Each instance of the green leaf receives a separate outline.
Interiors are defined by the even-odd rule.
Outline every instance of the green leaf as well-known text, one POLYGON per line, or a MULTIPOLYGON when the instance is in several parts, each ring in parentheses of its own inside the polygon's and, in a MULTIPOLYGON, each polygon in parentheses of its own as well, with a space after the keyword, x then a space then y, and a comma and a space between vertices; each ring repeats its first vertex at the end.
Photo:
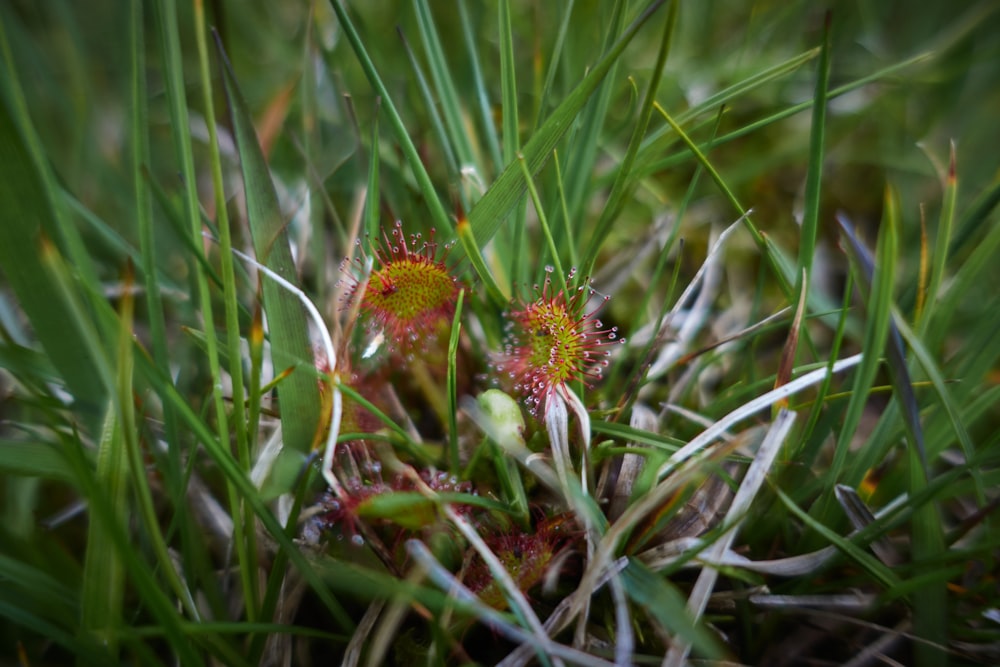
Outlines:
POLYGON ((628 564, 621 574, 626 594, 640 608, 646 611, 659 625, 672 633, 681 637, 688 643, 703 657, 716 659, 720 659, 726 654, 717 639, 704 625, 695 622, 692 618, 681 593, 663 577, 657 574, 635 559, 629 559, 628 564))
POLYGON ((820 58, 817 69, 810 134, 810 146, 808 168, 805 186, 804 207, 800 235, 798 267, 800 276, 804 273, 806 285, 812 286, 812 268, 819 222, 822 173, 824 158, 824 142, 830 68, 831 15, 828 9, 824 26, 824 35, 820 58))
MULTIPOLYGON (((284 220, 267 164, 259 144, 251 116, 221 44, 216 38, 235 141, 239 152, 251 233, 258 261, 290 282, 295 282, 296 274, 284 220)), ((273 361, 276 368, 313 364, 313 352, 309 337, 306 314, 301 304, 273 281, 265 278, 263 282, 264 309, 268 320, 273 361)), ((320 419, 320 400, 318 386, 313 373, 297 372, 286 378, 279 386, 282 432, 285 448, 299 452, 307 452, 312 448, 320 419)))
POLYGON ((5 222, 0 225, 0 265, 45 352, 73 395, 76 407, 96 423, 100 408, 107 396, 108 388, 99 369, 99 359, 94 357, 79 321, 66 315, 72 309, 69 300, 83 301, 75 284, 66 285, 70 292, 66 292, 57 277, 47 269, 43 257, 58 253, 49 240, 59 237, 56 207, 9 105, 5 96, 0 107, 0 196, 5 222))
POLYGON ((0 439, 0 472, 9 475, 17 475, 69 481, 73 480, 73 475, 64 458, 54 446, 43 442, 0 439))
MULTIPOLYGON (((521 153, 532 176, 538 173, 550 157, 557 144, 614 65, 625 48, 657 9, 664 4, 665 0, 656 0, 648 6, 594 66, 584 78, 565 98, 524 146, 521 153)), ((517 160, 509 162, 499 177, 469 213, 471 230, 479 247, 484 247, 493 237, 517 202, 524 194, 527 187, 517 160)))
POLYGON ((660 40, 656 63, 650 74, 650 81, 644 97, 639 119, 634 128, 624 157, 621 163, 606 204, 590 240, 582 265, 582 276, 593 275, 594 265, 601 247, 636 182, 632 170, 639 152, 653 113, 658 89, 670 50, 678 13, 678 2, 671 2, 660 40))

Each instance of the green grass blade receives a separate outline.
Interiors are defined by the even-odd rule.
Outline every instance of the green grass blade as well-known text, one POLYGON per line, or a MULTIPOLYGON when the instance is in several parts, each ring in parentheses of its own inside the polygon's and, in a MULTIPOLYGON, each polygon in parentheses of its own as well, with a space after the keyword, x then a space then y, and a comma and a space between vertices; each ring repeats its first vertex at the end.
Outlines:
POLYGON ((438 99, 449 135, 450 143, 454 150, 460 168, 477 164, 469 138, 467 128, 463 118, 463 108, 445 57, 445 50, 435 25, 429 3, 425 0, 415 0, 413 4, 420 32, 427 54, 430 72, 438 94, 438 99))
POLYGON ((498 22, 500 49, 501 88, 503 116, 502 143, 502 164, 507 164, 516 158, 520 145, 520 131, 513 37, 509 1, 503 0, 498 3, 499 17, 498 22))
MULTIPOLYGON (((899 211, 894 197, 888 196, 886 203, 886 213, 880 234, 872 290, 871 307, 883 314, 887 328, 884 340, 888 347, 889 368, 897 398, 902 408, 909 441, 909 491, 912 498, 926 488, 930 476, 916 401, 902 354, 902 343, 897 329, 893 327, 891 318, 893 283, 898 252, 898 239, 899 211)), ((947 580, 933 578, 913 592, 914 618, 914 629, 917 635, 931 642, 914 645, 916 664, 922 667, 947 664, 947 655, 942 649, 947 643, 948 630, 947 615, 947 580)), ((915 510, 911 528, 912 556, 916 563, 934 563, 944 551, 943 523, 934 499, 915 510)), ((881 349, 865 346, 866 350, 881 349)))
POLYGON ((831 14, 828 10, 825 21, 823 42, 818 65, 811 123, 809 159, 805 187, 803 216, 800 231, 799 256, 798 261, 799 273, 809 290, 812 284, 812 269, 819 223, 821 186, 824 157, 824 144, 828 88, 830 73, 831 14))
MULTIPOLYGON (((519 157, 519 150, 521 145, 513 34, 512 30, 510 4, 506 0, 502 0, 498 5, 498 26, 500 50, 500 64, 502 124, 502 162, 497 162, 497 169, 519 157)), ((527 282, 528 278, 525 237, 526 208, 523 204, 516 208, 512 234, 502 235, 497 240, 505 240, 509 237, 509 250, 505 253, 499 251, 500 256, 506 255, 512 258, 509 269, 511 280, 515 285, 527 282)))
MULTIPOLYGON (((422 68, 406 37, 400 31, 400 37, 414 73, 416 83, 424 102, 434 133, 437 137, 448 168, 448 173, 455 175, 460 174, 460 165, 456 156, 453 144, 450 140, 433 93, 422 68)), ((373 154, 378 155, 373 145, 373 154)), ((377 98, 380 102, 382 98, 377 98)))
MULTIPOLYGON (((566 185, 568 208, 572 219, 580 218, 584 201, 589 192, 589 188, 597 158, 599 145, 597 141, 572 142, 566 153, 566 185)), ((611 81, 615 78, 617 59, 608 66, 608 83, 600 82, 594 91, 592 99, 582 108, 578 119, 573 119, 580 124, 574 131, 580 137, 597 137, 606 122, 612 91, 611 81)), ((604 52, 609 51, 617 39, 620 44, 626 13, 626 2, 620 1, 613 3, 602 46, 604 52)), ((597 11, 601 18, 608 8, 598 6, 597 11)))
POLYGON ((833 545, 847 557, 863 569, 874 579, 890 591, 897 589, 902 583, 899 577, 888 567, 850 540, 845 539, 821 523, 817 521, 796 505, 792 499, 781 489, 775 487, 775 493, 791 514, 800 520, 809 528, 815 531, 828 543, 833 545))
MULTIPOLYGON (((247 205, 247 211, 256 254, 259 262, 286 279, 295 282, 296 271, 292 258, 284 221, 267 165, 258 141, 252 119, 227 59, 219 43, 219 53, 234 135, 239 152, 247 205)), ((308 332, 306 315, 301 304, 281 289, 273 280, 263 280, 264 309, 268 319, 272 353, 276 368, 305 365, 313 367, 313 354, 308 332)), ((286 451, 307 452, 312 448, 320 421, 320 403, 318 387, 315 376, 307 372, 296 372, 285 378, 278 390, 280 395, 282 431, 286 451)))
MULTIPOLYGON (((57 244, 70 260, 80 278, 81 283, 96 292, 96 287, 99 283, 97 268, 76 227, 72 224, 59 195, 60 189, 54 172, 33 122, 32 112, 29 108, 15 68, 15 62, 4 22, 0 19, 0 62, 4 63, 0 74, 0 93, 4 106, 2 112, 17 128, 17 141, 23 144, 17 150, 25 152, 30 159, 23 162, 15 159, 16 155, 3 151, 4 159, 11 169, 30 164, 31 178, 39 180, 33 187, 45 196, 51 211, 40 218, 46 232, 57 244)), ((22 198, 35 193, 31 190, 20 192, 22 198)), ((13 200, 3 199, 4 205, 13 204, 13 200)), ((99 420, 101 416, 99 407, 94 417, 99 420)), ((4 137, 4 142, 13 140, 4 137)))
POLYGON ((570 0, 565 3, 561 3, 562 17, 547 68, 544 82, 536 103, 537 107, 534 118, 533 126, 537 129, 546 118, 545 110, 550 106, 550 96, 552 87, 561 62, 561 57, 564 51, 567 36, 571 22, 571 18, 576 4, 576 0, 570 0))
MULTIPOLYGON (((150 162, 150 153, 148 132, 149 122, 148 115, 143 3, 133 3, 130 24, 131 70, 129 80, 132 109, 130 131, 132 183, 135 200, 135 214, 138 230, 142 270, 146 295, 146 315, 149 325, 153 356, 160 368, 167 372, 170 361, 163 304, 160 291, 160 273, 157 269, 158 258, 155 243, 152 197, 146 171, 150 162)), ((169 480, 179 479, 179 441, 176 418, 169 406, 163 413, 165 440, 176 455, 165 457, 171 469, 165 477, 169 480)), ((176 485, 171 490, 175 503, 182 494, 176 485)))
MULTIPOLYGON (((344 628, 353 629, 353 624, 341 605, 330 594, 326 586, 303 554, 291 539, 265 503, 259 491, 254 487, 247 474, 239 467, 226 446, 221 445, 205 424, 179 392, 171 384, 164 384, 165 398, 173 404, 180 418, 190 430, 193 437, 202 444, 215 465, 249 505, 274 540, 316 592, 321 601, 333 615, 338 623, 344 628)), ((154 382, 163 382, 156 369, 148 363, 141 366, 140 370, 154 382)))
MULTIPOLYGON (((890 317, 886 353, 888 365, 897 399, 904 412, 904 421, 911 443, 923 465, 927 470, 927 460, 917 401, 907 367, 903 345, 897 326, 890 317)), ((855 235, 849 223, 842 219, 840 223, 844 231, 850 253, 858 270, 859 282, 863 295, 873 292, 874 287, 874 277, 880 263, 890 258, 881 256, 875 261, 855 235)), ((893 238, 893 243, 899 246, 895 239, 898 222, 898 207, 887 201, 886 212, 886 228, 893 238)), ((891 301, 883 305, 890 307, 891 301)))
POLYGON ((678 2, 670 2, 660 39, 656 62, 650 73, 649 84, 645 94, 639 117, 634 129, 624 157, 619 166, 617 175, 606 204, 597 223, 584 255, 581 271, 584 278, 592 275, 599 251, 618 216, 635 183, 631 169, 634 164, 654 111, 658 89, 670 50, 678 14, 678 2))
POLYGON ((378 113, 376 112, 373 117, 371 136, 371 152, 369 156, 369 164, 365 205, 364 212, 364 228, 373 243, 377 243, 380 235, 380 189, 379 154, 378 113))
POLYGON ((42 176, 36 168, 21 131, 10 111, 8 100, 4 99, 0 105, 0 152, 4 157, 0 162, 0 197, 7 222, 0 225, 0 266, 32 325, 36 336, 77 402, 76 407, 96 426, 100 419, 100 407, 109 392, 109 382, 99 369, 99 357, 94 357, 78 321, 65 317, 69 307, 59 283, 44 267, 41 255, 56 252, 44 238, 55 238, 59 224, 53 203, 42 176), (51 249, 40 252, 40 243, 51 249))
MULTIPOLYGON (((209 70, 209 51, 203 5, 195 5, 195 22, 199 69, 208 135, 209 154, 220 247, 220 272, 223 283, 226 342, 229 360, 228 370, 231 378, 232 408, 229 419, 235 434, 237 459, 244 470, 249 471, 253 465, 248 441, 242 348, 231 235, 216 124, 212 85, 209 70)), ((227 490, 234 531, 233 540, 244 593, 244 608, 248 620, 256 622, 260 597, 257 578, 258 564, 256 538, 256 524, 249 507, 240 505, 235 489, 230 485, 227 490)), ((295 410, 295 389, 301 387, 291 384, 291 409, 295 410)), ((282 349, 279 337, 278 350, 282 349)))
POLYGON ((648 614, 663 628, 687 642, 702 658, 721 659, 725 654, 716 637, 703 624, 694 622, 682 594, 663 577, 650 570, 640 562, 630 558, 628 564, 621 574, 626 594, 637 606, 648 614))
MULTIPOLYGON (((117 358, 117 394, 114 402, 109 405, 97 452, 96 477, 104 492, 112 513, 109 519, 112 526, 96 519, 89 523, 81 602, 81 618, 84 631, 91 633, 117 658, 119 649, 118 626, 122 621, 125 571, 109 533, 116 531, 124 531, 129 524, 128 483, 129 471, 126 439, 136 437, 132 379, 132 334, 134 306, 132 296, 127 296, 122 300, 121 325, 117 358)), ((131 283, 130 275, 126 283, 131 283)))
POLYGON ((956 150, 953 142, 951 149, 948 172, 945 177, 944 194, 937 232, 935 239, 930 280, 927 287, 926 304, 918 322, 918 330, 922 333, 926 330, 933 316, 937 300, 939 290, 941 286, 947 262, 956 212, 958 185, 956 170, 956 150))
POLYGON ((348 41, 360 63, 370 84, 379 96, 389 122, 390 128, 404 155, 406 161, 412 172, 429 211, 432 225, 440 229, 452 229, 453 225, 422 162, 418 152, 387 89, 373 63, 361 38, 341 3, 335 0, 331 0, 330 5, 334 11, 348 41))
POLYGON ((482 72, 479 52, 477 48, 476 36, 468 14, 468 7, 466 3, 460 2, 456 4, 462 27, 461 31, 466 51, 466 58, 471 68, 477 109, 479 114, 482 135, 485 139, 486 145, 493 169, 498 171, 505 162, 501 156, 500 142, 498 136, 492 113, 492 109, 482 72))
MULTIPOLYGON (((862 296, 866 296, 866 321, 864 339, 862 345, 864 356, 856 371, 849 401, 843 419, 830 472, 827 476, 827 485, 831 491, 847 460, 849 445, 858 425, 874 381, 889 332, 892 297, 892 281, 895 256, 881 249, 882 245, 891 243, 895 246, 895 234, 888 231, 889 225, 883 224, 883 233, 879 238, 879 259, 884 255, 891 261, 888 265, 868 268, 864 251, 854 235, 853 229, 845 219, 839 219, 847 241, 844 246, 848 250, 855 282, 860 285, 871 284, 871 290, 861 289, 862 296), (867 275, 873 276, 869 282, 867 275)), ((886 192, 886 208, 891 207, 892 193, 886 192)))
POLYGON ((0 474, 16 476, 38 477, 66 482, 72 480, 72 472, 59 451, 47 443, 35 441, 25 441, 5 438, 0 440, 0 474))
POLYGON ((753 223, 748 212, 739 202, 735 195, 703 153, 680 126, 677 120, 671 117, 663 108, 656 104, 656 108, 681 139, 709 175, 743 221, 745 226, 770 267, 773 275, 777 279, 782 290, 787 298, 792 302, 796 299, 789 276, 794 274, 794 269, 787 265, 771 240, 764 237, 753 223))
POLYGON ((449 463, 452 474, 457 475, 461 469, 457 418, 458 414, 457 381, 457 357, 461 328, 461 320, 465 294, 464 289, 459 292, 455 308, 449 341, 448 350, 447 391, 449 405, 448 407, 449 463))
POLYGON ((150 568, 143 560, 130 536, 115 519, 115 513, 103 488, 85 459, 79 442, 71 441, 67 437, 63 444, 68 460, 73 467, 78 484, 87 499, 91 521, 102 523, 109 546, 121 561, 143 605, 161 626, 171 648, 183 664, 203 665, 202 656, 181 629, 181 619, 174 599, 165 593, 150 568))
POLYGON ((101 648, 99 644, 87 640, 76 638, 62 628, 48 620, 26 609, 22 603, 0 599, 0 617, 8 620, 17 627, 23 628, 67 649, 87 665, 115 665, 120 664, 112 656, 101 648))
MULTIPOLYGON (((753 90, 763 84, 784 76, 793 71, 819 54, 820 48, 815 48, 735 85, 713 96, 694 107, 678 115, 677 120, 682 124, 720 107, 726 102, 753 90), (707 104, 709 100, 714 101, 712 105, 707 104)), ((644 177, 676 167, 689 159, 690 153, 686 150, 661 158, 666 144, 674 140, 667 135, 671 132, 671 128, 661 128, 648 138, 636 167, 637 177, 644 177)), ((713 140, 710 145, 721 146, 812 108, 815 102, 808 100, 791 106, 753 122, 748 123, 713 140)), ((888 79, 913 66, 928 61, 928 54, 922 54, 886 67, 871 74, 829 90, 827 96, 828 101, 832 100, 875 82, 888 79)), ((615 176, 613 169, 600 183, 607 181, 615 176)), ((698 145, 699 150, 706 151, 710 143, 698 145)))
MULTIPOLYGON (((765 85, 788 75, 821 54, 821 47, 815 47, 754 74, 708 97, 676 117, 679 123, 686 124, 698 116, 728 104, 734 100, 765 85)), ((644 141, 643 152, 660 153, 664 147, 655 145, 672 131, 669 127, 663 127, 651 133, 644 141)), ((805 102, 796 110, 800 111, 809 108, 813 102, 805 102)))
MULTIPOLYGON (((557 143, 566 132, 607 75, 623 51, 650 17, 664 2, 657 1, 650 4, 611 47, 582 80, 565 98, 559 106, 534 134, 521 150, 530 173, 534 176, 548 160, 557 143)), ((527 187, 517 160, 507 164, 503 172, 469 214, 471 230, 479 247, 485 246, 494 236, 510 212, 523 195, 527 187)), ((570 199, 570 211, 574 210, 570 199)))
POLYGON ((559 257, 559 249, 555 242, 551 231, 541 202, 531 176, 522 155, 518 157, 518 162, 522 168, 526 186, 537 216, 538 220, 556 276, 556 285, 559 290, 565 292, 567 288, 566 282, 567 276, 563 269, 562 263, 559 257))

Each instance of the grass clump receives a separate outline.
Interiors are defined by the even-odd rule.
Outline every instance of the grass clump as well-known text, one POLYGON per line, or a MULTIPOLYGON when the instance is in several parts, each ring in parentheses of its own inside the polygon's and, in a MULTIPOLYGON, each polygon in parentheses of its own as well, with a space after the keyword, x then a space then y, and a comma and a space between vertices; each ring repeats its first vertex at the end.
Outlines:
POLYGON ((22 664, 455 664, 811 664, 815 663, 994 664, 1000 650, 996 587, 997 389, 997 131, 989 110, 998 84, 994 6, 836 7, 640 3, 501 3, 490 5, 319 3, 270 5, 121 3, 86 11, 74 6, 0 6, 0 146, 0 266, 0 466, 4 520, 0 529, 0 652, 22 664))

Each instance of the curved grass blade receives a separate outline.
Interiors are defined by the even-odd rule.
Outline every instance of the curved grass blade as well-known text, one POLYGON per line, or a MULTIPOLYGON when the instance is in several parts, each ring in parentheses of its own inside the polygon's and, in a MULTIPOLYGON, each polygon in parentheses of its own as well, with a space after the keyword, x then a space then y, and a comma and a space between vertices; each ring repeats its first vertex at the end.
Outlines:
POLYGON ((59 452, 49 444, 44 442, 0 439, 0 473, 7 475, 34 477, 63 481, 69 481, 73 480, 72 472, 59 452))
POLYGON ((461 469, 457 419, 458 413, 457 384, 457 354, 461 329, 461 320, 465 294, 465 289, 459 291, 454 313, 448 348, 447 388, 448 404, 449 465, 452 474, 457 475, 461 469))
POLYGON ((891 591, 898 588, 902 582, 892 569, 886 566, 873 556, 867 553, 851 540, 841 536, 813 518, 795 504, 793 500, 779 488, 774 488, 775 493, 788 510, 808 527, 821 535, 825 541, 833 545, 847 557, 858 565, 877 581, 891 591))
MULTIPOLYGON (((194 12, 197 49, 205 118, 209 137, 208 147, 220 247, 220 271, 223 283, 225 323, 233 408, 229 418, 235 434, 237 459, 245 471, 252 468, 247 429, 247 417, 239 317, 239 300, 237 294, 229 217, 227 207, 209 67, 208 43, 203 5, 197 4, 194 12)), ((242 583, 244 602, 247 620, 256 622, 260 596, 256 574, 260 565, 257 558, 256 525, 249 507, 240 504, 235 490, 229 485, 227 492, 234 529, 233 540, 242 583)))
MULTIPOLYGON (((87 499, 91 521, 103 523, 108 546, 122 562, 138 598, 160 626, 172 650, 176 652, 177 659, 184 664, 199 665, 205 664, 195 646, 181 628, 181 616, 176 605, 176 598, 167 595, 150 567, 141 556, 131 536, 124 527, 114 520, 115 512, 104 488, 96 477, 89 461, 85 459, 83 449, 78 441, 70 440, 67 436, 63 443, 63 450, 67 455, 67 461, 73 468, 77 484, 87 499)), ((167 567, 173 568, 173 564, 168 562, 167 567)))

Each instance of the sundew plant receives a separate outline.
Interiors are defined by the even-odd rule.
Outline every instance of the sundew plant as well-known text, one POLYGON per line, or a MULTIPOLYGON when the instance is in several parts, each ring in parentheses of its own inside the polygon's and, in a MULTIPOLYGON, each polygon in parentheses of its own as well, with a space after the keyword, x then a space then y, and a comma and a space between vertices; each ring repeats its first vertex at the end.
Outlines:
POLYGON ((1000 354, 1000 151, 1000 13, 995 3, 566 2, 149 1, 82 3, 0 3, 0 655, 6 664, 276 665, 605 665, 998 664, 999 657, 1000 354))

